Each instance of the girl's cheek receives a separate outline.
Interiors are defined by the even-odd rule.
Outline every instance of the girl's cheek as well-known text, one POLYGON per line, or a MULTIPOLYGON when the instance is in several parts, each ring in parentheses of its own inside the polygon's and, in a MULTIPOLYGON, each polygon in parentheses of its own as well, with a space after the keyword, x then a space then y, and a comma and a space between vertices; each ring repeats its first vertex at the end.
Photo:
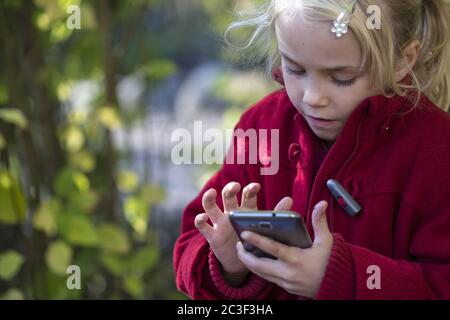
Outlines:
POLYGON ((287 76, 285 80, 285 87, 288 94, 297 95, 297 96, 301 94, 303 91, 303 87, 300 81, 294 80, 288 76, 287 76))
POLYGON ((286 84, 285 83, 286 90, 289 98, 292 104, 293 104, 298 110, 300 106, 302 101, 303 101, 303 92, 301 88, 296 87, 292 87, 286 84))

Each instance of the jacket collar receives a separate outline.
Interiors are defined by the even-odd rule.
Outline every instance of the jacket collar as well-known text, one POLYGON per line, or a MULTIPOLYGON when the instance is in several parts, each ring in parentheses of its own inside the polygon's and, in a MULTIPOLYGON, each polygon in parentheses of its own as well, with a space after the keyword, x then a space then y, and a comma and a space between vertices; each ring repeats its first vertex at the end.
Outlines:
MULTIPOLYGON (((400 96, 387 97, 380 95, 370 97, 362 101, 355 109, 349 117, 337 139, 326 155, 314 180, 313 190, 320 186, 326 186, 327 179, 339 179, 346 168, 358 152, 359 148, 370 140, 377 138, 381 141, 384 136, 392 134, 392 125, 395 125, 394 117, 402 113, 411 103, 408 99, 400 96)), ((299 131, 298 136, 298 143, 294 143, 290 146, 289 155, 291 156, 296 150, 297 156, 290 160, 305 169, 307 168, 311 169, 319 161, 318 156, 320 148, 323 148, 323 140, 319 139, 312 131, 303 116, 297 111, 293 118, 299 131)))
POLYGON ((369 139, 380 138, 380 135, 390 134, 391 130, 386 130, 390 125, 393 114, 397 113, 406 104, 407 99, 397 96, 390 98, 379 95, 367 98, 360 103, 351 114, 333 145, 326 155, 314 177, 311 169, 319 163, 318 151, 322 146, 322 140, 316 137, 301 114, 297 112, 294 116, 294 120, 299 130, 298 139, 298 146, 300 156, 298 160, 298 165, 304 168, 311 167, 302 172, 311 187, 311 193, 308 199, 306 208, 300 205, 294 208, 306 213, 306 220, 308 231, 313 232, 312 224, 310 217, 312 213, 312 206, 322 199, 327 194, 327 180, 332 179, 340 181, 351 195, 355 197, 358 192, 360 178, 357 172, 349 173, 346 169, 357 154, 360 147, 369 139), (348 176, 342 176, 346 171, 348 176))
MULTIPOLYGON (((367 98, 360 103, 350 115, 341 132, 333 146, 337 145, 340 140, 347 139, 357 134, 358 125, 361 121, 365 121, 364 132, 360 138, 365 139, 375 138, 377 135, 385 133, 390 130, 390 126, 393 118, 397 117, 408 110, 412 106, 412 102, 407 98, 396 95, 392 97, 386 97, 382 95, 378 95, 367 98)), ((301 114, 297 111, 294 116, 294 122, 299 129, 299 144, 306 143, 305 139, 301 137, 305 135, 311 140, 316 140, 320 142, 320 139, 316 137, 309 127, 306 121, 301 114)))

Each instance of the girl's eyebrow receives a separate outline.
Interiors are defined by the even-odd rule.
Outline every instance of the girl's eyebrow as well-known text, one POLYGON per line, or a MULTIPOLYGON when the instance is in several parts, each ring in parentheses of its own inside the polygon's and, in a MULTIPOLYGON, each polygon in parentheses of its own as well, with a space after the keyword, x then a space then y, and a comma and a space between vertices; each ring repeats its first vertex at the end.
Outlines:
MULTIPOLYGON (((324 68, 323 71, 333 72, 346 70, 353 71, 358 71, 360 70, 360 66, 334 66, 336 67, 332 67, 324 68)), ((290 63, 296 66, 301 67, 302 67, 300 63, 297 62, 293 59, 288 56, 284 53, 280 51, 281 56, 290 63)))

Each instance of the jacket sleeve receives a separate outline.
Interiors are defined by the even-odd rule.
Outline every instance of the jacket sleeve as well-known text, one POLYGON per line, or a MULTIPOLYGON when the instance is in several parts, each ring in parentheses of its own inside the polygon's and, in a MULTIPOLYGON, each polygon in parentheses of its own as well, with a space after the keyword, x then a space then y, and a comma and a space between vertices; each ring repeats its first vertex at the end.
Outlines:
MULTIPOLYGON (((174 267, 176 278, 176 284, 178 289, 193 299, 265 299, 275 286, 252 273, 240 288, 230 287, 222 276, 220 263, 212 251, 207 241, 199 232, 194 224, 195 216, 204 212, 202 204, 202 195, 212 187, 217 191, 217 204, 223 211, 223 205, 221 197, 221 191, 228 182, 235 181, 241 184, 242 188, 251 182, 245 165, 237 164, 231 164, 225 163, 221 168, 206 184, 195 199, 184 209, 182 218, 181 233, 175 244, 174 251, 174 267)), ((245 129, 244 120, 247 111, 242 117, 235 129, 240 128, 245 129)), ((236 155, 237 149, 237 143, 232 143, 228 150, 236 155)), ((241 198, 242 190, 238 195, 238 202, 241 198)))
POLYGON ((429 201, 423 206, 424 209, 420 211, 408 205, 402 205, 399 210, 410 210, 417 211, 408 213, 417 217, 416 226, 411 232, 411 238, 409 248, 410 259, 406 260, 395 260, 378 254, 365 248, 347 243, 339 234, 334 234, 334 242, 328 266, 317 297, 319 299, 450 299, 450 203, 448 199, 448 193, 450 189, 450 180, 448 176, 442 183, 437 185, 429 201), (375 278, 379 272, 379 283, 375 286, 375 278))

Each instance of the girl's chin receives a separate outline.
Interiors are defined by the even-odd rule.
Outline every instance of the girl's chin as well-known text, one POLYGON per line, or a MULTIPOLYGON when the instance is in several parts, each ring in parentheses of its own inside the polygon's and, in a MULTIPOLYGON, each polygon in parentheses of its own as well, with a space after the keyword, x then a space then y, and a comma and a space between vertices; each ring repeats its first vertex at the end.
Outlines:
POLYGON ((335 141, 338 135, 334 130, 326 130, 319 128, 315 128, 310 126, 311 129, 316 136, 321 139, 327 141, 335 141))

